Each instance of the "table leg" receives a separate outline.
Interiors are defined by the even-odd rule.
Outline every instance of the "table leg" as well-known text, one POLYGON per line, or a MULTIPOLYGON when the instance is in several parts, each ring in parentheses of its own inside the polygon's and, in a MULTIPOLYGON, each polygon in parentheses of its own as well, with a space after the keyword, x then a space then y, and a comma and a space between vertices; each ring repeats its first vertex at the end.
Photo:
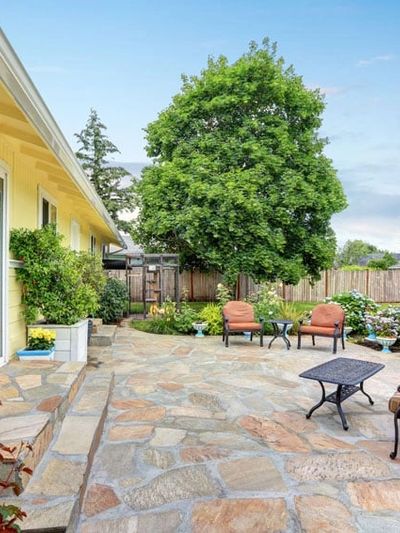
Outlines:
POLYGON ((287 332, 288 324, 284 324, 283 326, 282 333, 282 337, 285 343, 288 350, 290 349, 291 344, 287 336, 287 332))
POLYGON ((341 407, 341 403, 340 399, 341 395, 342 385, 338 385, 336 395, 336 401, 337 409, 341 419, 342 423, 343 429, 347 431, 349 427, 347 423, 347 421, 343 411, 341 407))
POLYGON ((360 385, 360 389, 363 394, 368 398, 370 405, 374 405, 374 403, 371 397, 365 392, 363 386, 364 388, 364 382, 361 382, 360 385))
POLYGON ((274 335, 272 339, 271 340, 268 345, 268 349, 270 349, 272 344, 274 341, 274 340, 278 338, 279 334, 279 329, 277 325, 278 324, 272 323, 273 329, 274 330, 273 335, 274 335))
POLYGON ((325 391, 325 389, 323 383, 320 381, 318 381, 322 389, 322 396, 320 402, 319 402, 314 406, 312 407, 308 413, 307 412, 306 418, 309 419, 315 410, 316 410, 324 404, 326 400, 325 391))

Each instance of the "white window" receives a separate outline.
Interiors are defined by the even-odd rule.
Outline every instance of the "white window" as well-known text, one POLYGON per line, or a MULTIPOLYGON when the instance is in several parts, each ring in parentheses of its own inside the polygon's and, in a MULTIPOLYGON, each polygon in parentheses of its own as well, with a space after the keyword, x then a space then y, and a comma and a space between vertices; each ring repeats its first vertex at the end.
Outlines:
POLYGON ((78 222, 74 220, 71 220, 71 242, 70 246, 72 250, 77 251, 81 250, 80 249, 80 226, 78 222))
POLYGON ((43 189, 39 187, 39 193, 38 198, 39 202, 38 209, 39 216, 38 225, 39 227, 43 227, 49 224, 53 224, 57 225, 57 205, 55 200, 43 189))
POLYGON ((96 253, 97 249, 97 244, 96 237, 94 235, 90 235, 90 246, 89 248, 91 253, 94 254, 96 253))

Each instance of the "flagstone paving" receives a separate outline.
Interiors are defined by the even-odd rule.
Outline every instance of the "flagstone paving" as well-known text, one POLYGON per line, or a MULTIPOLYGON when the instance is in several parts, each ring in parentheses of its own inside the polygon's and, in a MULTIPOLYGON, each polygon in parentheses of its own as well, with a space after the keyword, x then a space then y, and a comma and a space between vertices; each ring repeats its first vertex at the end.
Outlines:
MULTIPOLYGON (((90 348, 91 361, 88 371, 115 372, 115 384, 102 438, 93 463, 78 530, 82 533, 138 532, 143 533, 192 532, 196 533, 275 532, 376 532, 384 528, 386 532, 400 531, 400 461, 389 460, 393 439, 393 422, 386 403, 400 381, 400 357, 349 344, 341 355, 385 363, 385 369, 365 383, 376 404, 371 407, 363 395, 357 394, 343 404, 351 427, 348 432, 343 431, 335 405, 323 405, 309 421, 305 417, 306 411, 320 399, 319 384, 298 378, 298 373, 333 358, 330 340, 318 339, 315 347, 306 341, 301 352, 294 347, 289 351, 277 341, 270 351, 240 337, 233 337, 229 348, 225 348, 219 337, 196 338, 151 335, 124 327, 118 329, 114 346, 90 348)), ((94 397, 83 400, 90 404, 94 397)))

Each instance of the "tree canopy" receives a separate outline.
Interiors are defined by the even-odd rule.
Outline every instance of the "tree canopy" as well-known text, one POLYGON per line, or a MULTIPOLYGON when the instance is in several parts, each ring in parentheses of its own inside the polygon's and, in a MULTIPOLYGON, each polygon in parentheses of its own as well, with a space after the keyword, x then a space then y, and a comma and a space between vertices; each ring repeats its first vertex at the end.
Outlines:
POLYGON ((330 224, 331 216, 347 207, 341 184, 330 161, 322 152, 327 141, 317 136, 325 103, 319 91, 307 89, 292 67, 286 68, 283 59, 277 57, 275 46, 264 40, 262 48, 252 43, 248 51, 231 65, 224 56, 210 60, 199 76, 184 76, 181 91, 173 97, 172 102, 147 128, 147 152, 155 164, 145 169, 137 188, 139 215, 134 236, 149 251, 168 251, 180 253, 183 265, 219 270, 229 280, 234 280, 238 273, 246 273, 256 280, 273 280, 277 278, 295 284, 304 276, 318 277, 321 270, 331 266, 335 255, 336 239, 330 224))
POLYGON ((108 138, 105 133, 107 128, 101 121, 95 109, 91 109, 88 120, 84 128, 79 134, 75 134, 81 146, 76 153, 76 155, 86 173, 106 207, 118 228, 128 232, 131 228, 131 223, 120 218, 121 212, 125 210, 133 211, 134 193, 133 191, 134 179, 124 168, 112 165, 108 159, 111 154, 119 153, 118 149, 108 138), (127 187, 121 187, 121 179, 127 176, 131 176, 131 185, 127 187))
POLYGON ((339 266, 358 265, 361 259, 369 254, 379 252, 378 247, 365 241, 358 239, 353 240, 348 240, 338 252, 337 257, 337 262, 339 266))

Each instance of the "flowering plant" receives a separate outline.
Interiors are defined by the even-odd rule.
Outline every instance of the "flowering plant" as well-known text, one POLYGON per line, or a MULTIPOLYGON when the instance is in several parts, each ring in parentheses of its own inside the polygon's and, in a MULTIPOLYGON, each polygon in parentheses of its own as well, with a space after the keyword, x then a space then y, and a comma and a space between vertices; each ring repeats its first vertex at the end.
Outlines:
POLYGON ((370 325, 373 329, 378 337, 398 337, 400 330, 400 309, 389 306, 387 308, 379 310, 375 315, 366 315, 366 323, 370 325))
POLYGON ((331 297, 325 298, 325 303, 335 303, 340 305, 344 309, 346 320, 346 325, 351 327, 354 333, 360 333, 362 334, 366 332, 366 316, 370 313, 374 313, 378 308, 378 306, 374 300, 362 294, 354 289, 349 292, 337 294, 331 297))
POLYGON ((278 294, 276 289, 271 283, 262 283, 258 291, 250 295, 246 300, 253 305, 256 318, 258 320, 262 317, 264 317, 266 321, 276 318, 279 313, 280 305, 283 299, 278 294))
POLYGON ((50 330, 45 329, 41 328, 34 328, 29 331, 28 338, 28 350, 50 350, 54 348, 56 336, 56 333, 50 330))

